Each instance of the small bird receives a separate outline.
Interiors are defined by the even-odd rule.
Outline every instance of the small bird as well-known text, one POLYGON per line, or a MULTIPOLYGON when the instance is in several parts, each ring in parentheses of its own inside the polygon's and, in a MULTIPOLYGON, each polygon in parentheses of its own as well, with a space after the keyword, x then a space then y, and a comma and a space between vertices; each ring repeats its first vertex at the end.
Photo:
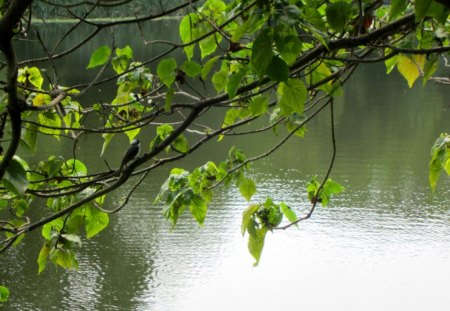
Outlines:
POLYGON ((122 159, 121 165, 119 169, 119 171, 122 171, 126 164, 131 161, 131 160, 137 156, 140 150, 140 141, 137 139, 133 139, 129 147, 125 153, 122 159))

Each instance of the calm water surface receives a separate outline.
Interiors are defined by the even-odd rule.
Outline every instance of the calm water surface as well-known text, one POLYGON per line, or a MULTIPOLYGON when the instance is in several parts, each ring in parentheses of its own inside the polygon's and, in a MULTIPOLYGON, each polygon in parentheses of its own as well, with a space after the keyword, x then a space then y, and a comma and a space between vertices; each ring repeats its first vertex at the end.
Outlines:
MULTIPOLYGON (((360 69, 346 88, 346 94, 336 102, 336 127, 338 154, 332 178, 344 184, 347 191, 334 199, 329 208, 319 208, 310 220, 286 231, 269 234, 260 264, 256 269, 246 247, 246 239, 240 235, 241 212, 247 205, 234 189, 220 189, 210 207, 204 228, 200 228, 186 214, 175 231, 170 231, 170 224, 163 219, 160 207, 151 204, 169 169, 164 169, 151 176, 134 196, 131 203, 117 215, 111 217, 111 225, 95 239, 85 240, 79 255, 79 271, 64 271, 49 265, 44 273, 38 277, 36 260, 42 242, 37 231, 26 238, 24 243, 1 258, 0 281, 11 289, 10 303, 3 310, 274 310, 450 310, 450 211, 450 183, 445 175, 433 196, 427 184, 427 169, 430 147, 440 132, 450 131, 449 116, 450 90, 447 86, 429 84, 423 89, 419 84, 411 91, 395 73, 386 79, 383 66, 368 66, 360 69)), ((258 202, 270 194, 278 201, 284 200, 300 212, 309 207, 305 195, 305 183, 315 174, 322 175, 326 170, 331 153, 327 111, 310 125, 306 138, 292 141, 272 156, 255 165, 254 177, 258 182, 258 195, 251 201, 258 202)), ((210 159, 221 160, 226 148, 214 143, 179 165, 189 169, 210 159)), ((240 144, 249 156, 275 142, 277 137, 256 136, 249 141, 238 140, 226 141, 225 145, 240 144)), ((109 196, 109 204, 113 208, 128 190, 122 189, 109 196)), ((99 158, 95 151, 87 150, 84 156, 87 161, 99 158)), ((110 157, 121 153, 121 145, 111 147, 110 157)))

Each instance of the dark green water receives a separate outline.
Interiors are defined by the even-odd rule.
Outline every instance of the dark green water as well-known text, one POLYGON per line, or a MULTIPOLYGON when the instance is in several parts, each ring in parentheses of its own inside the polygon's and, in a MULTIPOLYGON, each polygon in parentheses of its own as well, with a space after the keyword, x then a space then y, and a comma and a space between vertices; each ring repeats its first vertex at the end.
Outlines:
MULTIPOLYGON (((111 217, 111 225, 95 239, 85 240, 79 255, 79 271, 64 271, 51 266, 38 278, 36 259, 42 242, 38 232, 33 233, 18 247, 1 258, 0 281, 11 289, 10 302, 2 308, 9 310, 280 310, 447 310, 450 305, 448 290, 450 279, 450 181, 444 176, 433 196, 426 182, 430 147, 439 133, 449 131, 450 87, 431 83, 424 87, 417 85, 410 91, 396 72, 386 78, 383 66, 365 66, 357 71, 336 104, 336 130, 338 153, 332 178, 344 184, 346 191, 332 201, 332 207, 318 209, 311 219, 290 230, 269 234, 260 265, 255 269, 240 232, 241 212, 247 205, 235 190, 221 189, 210 207, 204 228, 200 228, 188 217, 183 218, 177 229, 171 232, 161 213, 161 207, 151 204, 169 168, 164 169, 151 176, 133 197, 129 205, 118 214, 111 217)), ((305 139, 293 140, 270 157, 255 165, 254 176, 258 183, 258 192, 253 201, 258 202, 270 194, 277 200, 283 200, 300 211, 309 207, 305 195, 305 185, 312 175, 324 173, 331 155, 329 113, 325 111, 311 123, 305 139)), ((279 138, 259 135, 249 140, 236 139, 224 142, 228 146, 237 143, 250 156, 276 142, 279 138)), ((189 168, 211 159, 219 160, 226 149, 221 144, 213 143, 179 165, 189 168)), ((86 54, 65 64, 60 73, 72 82, 78 81, 83 73, 73 69, 86 66, 86 54)), ((97 140, 87 141, 86 161, 98 162, 97 140)), ((108 198, 110 206, 114 207, 127 193, 127 188, 117 191, 108 198)), ((175 22, 152 25, 159 36, 172 28, 176 30, 175 22)), ((116 152, 121 151, 121 143, 113 144, 107 157, 113 161, 116 152)), ((141 40, 138 36, 131 38, 116 33, 119 41, 130 39, 132 45, 141 40)), ((156 51, 142 49, 136 52, 137 58, 156 51)), ((47 37, 54 36, 55 29, 45 28, 47 37)), ((89 46, 92 50, 101 45, 96 41, 89 46)), ((86 101, 95 101, 97 96, 94 92, 86 101)))

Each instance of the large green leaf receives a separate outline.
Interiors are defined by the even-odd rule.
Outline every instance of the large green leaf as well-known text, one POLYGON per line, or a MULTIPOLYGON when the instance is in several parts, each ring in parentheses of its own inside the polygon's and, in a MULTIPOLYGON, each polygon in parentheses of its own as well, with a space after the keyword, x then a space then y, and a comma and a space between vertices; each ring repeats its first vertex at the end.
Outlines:
POLYGON ((39 253, 38 260, 37 259, 38 265, 38 274, 42 273, 45 269, 48 257, 50 252, 50 248, 48 245, 48 243, 45 243, 41 249, 39 253))
POLYGON ((176 76, 175 69, 177 68, 177 64, 175 59, 173 58, 168 58, 163 60, 158 64, 157 69, 157 74, 161 81, 162 82, 168 87, 172 86, 171 85, 175 80, 176 76))
POLYGON ((10 162, 3 177, 2 182, 5 187, 10 191, 16 194, 20 195, 24 194, 28 187, 28 182, 25 169, 22 165, 17 159, 13 158, 10 162))
POLYGON ((290 222, 293 222, 297 220, 298 219, 296 214, 288 205, 283 202, 280 203, 280 208, 282 212, 290 222))
POLYGON ((287 81, 289 77, 289 68, 285 61, 279 57, 278 56, 274 56, 268 68, 267 69, 267 74, 270 78, 272 80, 278 82, 287 82, 287 81))
POLYGON ((253 43, 251 57, 251 63, 254 70, 259 77, 263 77, 266 71, 272 60, 273 55, 272 46, 273 36, 271 28, 264 28, 255 39, 253 43))
POLYGON ((343 0, 333 3, 329 3, 326 9, 326 16, 329 24, 332 28, 338 32, 342 32, 350 18, 352 11, 352 5, 343 0))
POLYGON ((201 65, 194 61, 190 60, 187 61, 182 64, 181 69, 182 71, 186 73, 186 75, 190 77, 194 77, 198 76, 202 72, 202 68, 201 65))
POLYGON ((254 258, 256 260, 254 264, 254 266, 258 265, 259 263, 263 248, 264 247, 265 237, 268 229, 264 228, 254 230, 253 234, 249 235, 248 245, 248 249, 250 253, 254 258))
MULTIPOLYGON (((188 43, 198 38, 195 29, 196 26, 199 21, 199 16, 195 13, 190 13, 185 16, 181 21, 179 27, 180 37, 183 43, 188 43)), ((188 59, 191 59, 194 53, 194 44, 191 44, 184 47, 184 51, 188 59)))
POLYGON ((115 53, 116 51, 116 57, 114 57, 112 61, 113 69, 119 74, 123 73, 127 68, 129 63, 133 58, 133 55, 132 48, 128 45, 123 48, 124 49, 116 48, 115 53))
POLYGON ((407 4, 407 0, 392 0, 391 3, 390 7, 389 16, 390 20, 393 20, 406 10, 407 4))
POLYGON ((9 296, 9 290, 8 288, 4 286, 0 286, 0 302, 6 302, 8 300, 9 296))
POLYGON ((281 112, 285 115, 289 115, 293 113, 296 113, 300 115, 303 114, 304 109, 304 105, 306 101, 307 95, 307 90, 304 84, 300 79, 296 78, 290 78, 287 83, 281 82, 279 85, 277 90, 278 104, 281 109, 281 112))
POLYGON ((246 74, 246 71, 244 70, 240 70, 237 72, 232 74, 228 77, 227 86, 227 92, 229 96, 230 100, 231 99, 235 97, 240 83, 246 74))
POLYGON ((409 87, 411 88, 416 80, 420 75, 420 71, 423 67, 425 59, 425 57, 417 55, 412 58, 400 53, 397 57, 397 69, 401 74, 407 81, 409 87))
POLYGON ((240 192, 244 198, 248 201, 250 201, 251 197, 256 193, 256 186, 255 182, 251 179, 243 177, 243 175, 240 176, 242 176, 239 180, 239 188, 240 192))
POLYGON ((107 62, 109 58, 111 53, 111 49, 107 46, 103 45, 93 52, 90 59, 88 66, 86 67, 87 69, 92 68, 103 65, 107 62))
POLYGON ((90 207, 86 207, 85 210, 85 226, 86 234, 87 238, 90 238, 96 235, 107 227, 109 223, 109 217, 107 213, 101 211, 96 208, 90 207))
POLYGON ((253 204, 249 206, 244 210, 242 215, 241 232, 244 237, 245 233, 249 228, 250 223, 253 221, 253 216, 255 213, 259 208, 260 207, 259 204, 253 204))
POLYGON ((207 205, 205 201, 201 196, 197 195, 195 195, 192 199, 189 206, 191 212, 195 220, 201 225, 202 225, 206 216, 207 212, 207 205))
POLYGON ((432 2, 432 0, 415 0, 414 9, 416 22, 421 20, 425 17, 430 6, 432 2))

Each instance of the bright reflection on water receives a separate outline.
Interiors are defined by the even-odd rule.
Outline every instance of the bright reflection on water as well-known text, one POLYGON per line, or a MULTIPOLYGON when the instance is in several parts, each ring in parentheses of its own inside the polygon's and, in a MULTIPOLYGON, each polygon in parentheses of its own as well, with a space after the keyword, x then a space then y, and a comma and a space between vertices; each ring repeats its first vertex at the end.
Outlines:
MULTIPOLYGON (((220 189, 210 207, 204 227, 200 228, 188 217, 183 217, 174 232, 162 216, 161 207, 150 204, 169 170, 157 171, 133 197, 131 204, 112 217, 110 227, 94 239, 85 241, 79 255, 79 271, 64 271, 51 266, 38 278, 36 261, 42 241, 38 232, 30 235, 21 246, 1 258, 0 282, 11 288, 11 299, 5 310, 220 310, 449 310, 450 256, 450 182, 444 176, 435 194, 431 195, 426 181, 430 147, 440 132, 450 131, 447 108, 450 93, 448 87, 430 84, 424 89, 419 85, 412 90, 406 90, 406 83, 394 75, 386 82, 383 67, 370 66, 360 69, 336 104, 336 132, 338 144, 338 154, 332 178, 344 184, 346 192, 333 199, 330 208, 318 208, 311 219, 289 230, 268 235, 260 265, 255 268, 246 248, 246 239, 240 235, 241 213, 247 204, 234 189, 220 189)), ((307 210, 305 186, 311 175, 324 176, 330 157, 329 116, 326 110, 310 126, 305 139, 292 141, 272 156, 255 165, 254 177, 258 182, 258 193, 253 202, 260 202, 269 194, 277 201, 283 200, 300 212, 307 210)), ((179 165, 191 168, 212 158, 219 161, 226 151, 214 143, 179 165)), ((225 143, 229 145, 242 143, 242 148, 250 156, 276 142, 277 137, 258 136, 246 141, 236 139, 225 143)), ((125 196, 127 189, 121 189, 109 197, 109 203, 113 208, 125 196)), ((121 155, 123 144, 111 145, 110 160, 114 152, 121 155)), ((97 159, 99 155, 88 150, 84 155, 87 161, 97 159)))

